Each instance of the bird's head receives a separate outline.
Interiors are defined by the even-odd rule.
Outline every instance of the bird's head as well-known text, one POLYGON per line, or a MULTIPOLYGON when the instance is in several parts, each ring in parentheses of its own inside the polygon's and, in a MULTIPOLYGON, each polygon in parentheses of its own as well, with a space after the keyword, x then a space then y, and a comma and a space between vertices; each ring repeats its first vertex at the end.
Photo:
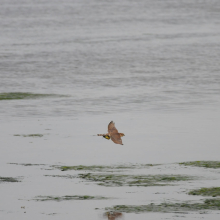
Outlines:
POLYGON ((110 138, 110 136, 109 135, 105 135, 103 136, 104 138, 109 140, 110 138))

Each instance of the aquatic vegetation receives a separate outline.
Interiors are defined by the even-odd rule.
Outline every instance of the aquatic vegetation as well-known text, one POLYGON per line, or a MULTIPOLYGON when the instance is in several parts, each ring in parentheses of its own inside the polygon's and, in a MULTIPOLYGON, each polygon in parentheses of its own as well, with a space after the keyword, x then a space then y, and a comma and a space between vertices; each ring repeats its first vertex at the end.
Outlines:
POLYGON ((180 165, 191 166, 203 167, 208 168, 220 168, 220 161, 191 161, 189 162, 185 162, 179 163, 180 165))
POLYGON ((214 187, 210 188, 202 188, 197 190, 193 190, 188 193, 190 195, 195 195, 208 196, 217 197, 215 196, 220 196, 220 187, 214 187))
POLYGON ((48 97, 62 97, 65 95, 49 94, 41 94, 27 93, 17 92, 13 92, 11 93, 0 93, 0 100, 10 100, 27 99, 34 99, 48 97))
POLYGON ((54 166, 57 168, 61 170, 61 171, 74 170, 91 170, 95 171, 94 170, 98 171, 102 171, 103 169, 107 169, 110 167, 106 166, 100 166, 96 165, 92 166, 87 166, 79 165, 77 166, 54 166))
POLYGON ((50 177, 57 177, 71 179, 76 178, 76 176, 68 175, 45 175, 43 176, 50 177))
POLYGON ((220 200, 214 199, 208 199, 201 203, 192 203, 188 202, 180 203, 162 203, 157 205, 157 204, 152 203, 148 205, 138 205, 140 206, 132 205, 118 205, 111 207, 104 208, 107 210, 117 211, 122 212, 131 213, 150 212, 186 212, 193 211, 212 210, 220 210, 220 200))
POLYGON ((43 137, 43 134, 30 134, 26 135, 24 134, 25 135, 16 134, 13 136, 17 136, 30 137, 43 137))
POLYGON ((67 195, 65 196, 39 196, 35 197, 35 199, 33 200, 40 201, 56 201, 73 200, 94 200, 109 199, 105 197, 96 196, 80 195, 82 196, 76 195, 67 195))
POLYGON ((0 177, 0 183, 3 182, 20 182, 17 178, 9 177, 0 177))
POLYGON ((36 166, 47 165, 45 164, 38 164, 24 163, 7 163, 10 164, 16 165, 29 166, 36 166))
POLYGON ((85 174, 79 174, 78 177, 89 181, 98 182, 98 185, 107 186, 146 186, 144 187, 151 186, 162 186, 169 185, 170 182, 184 181, 193 180, 194 178, 195 177, 180 175, 129 175, 109 174, 97 174, 87 173, 85 174))
POLYGON ((52 166, 54 167, 61 170, 61 171, 74 170, 79 170, 96 171, 106 171, 117 170, 119 171, 125 169, 130 169, 145 168, 155 166, 159 165, 158 164, 152 165, 154 164, 126 164, 124 165, 119 165, 105 166, 97 165, 87 166, 83 165, 71 166, 52 166))

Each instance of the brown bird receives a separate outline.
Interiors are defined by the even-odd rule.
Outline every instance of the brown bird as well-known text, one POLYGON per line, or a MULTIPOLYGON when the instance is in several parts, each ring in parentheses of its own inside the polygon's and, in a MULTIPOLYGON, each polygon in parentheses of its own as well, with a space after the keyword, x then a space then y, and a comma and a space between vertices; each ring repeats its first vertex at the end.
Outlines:
POLYGON ((106 134, 97 134, 97 136, 102 136, 107 139, 109 140, 110 138, 114 143, 123 145, 121 138, 121 137, 126 136, 122 133, 118 133, 118 131, 115 127, 115 123, 112 121, 111 121, 108 126, 108 133, 106 134))

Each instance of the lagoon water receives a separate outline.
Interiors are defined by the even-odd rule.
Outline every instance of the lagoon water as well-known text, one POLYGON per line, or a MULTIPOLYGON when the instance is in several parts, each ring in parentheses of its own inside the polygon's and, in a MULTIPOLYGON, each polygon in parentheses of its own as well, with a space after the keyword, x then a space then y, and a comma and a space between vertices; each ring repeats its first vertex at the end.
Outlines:
MULTIPOLYGON (((220 67, 219 63, 220 51, 220 2, 216 0, 172 0, 100 1, 96 0, 84 1, 52 1, 8 0, 1 1, 0 14, 0 93, 23 92, 64 95, 63 96, 16 100, 0 100, 0 117, 1 121, 0 132, 0 176, 21 177, 21 183, 1 183, 0 215, 2 219, 101 219, 104 212, 103 208, 119 204, 146 204, 168 200, 192 199, 183 194, 179 195, 179 189, 214 185, 213 181, 207 181, 160 189, 152 187, 101 187, 91 183, 82 183, 77 179, 48 178, 43 175, 63 175, 60 170, 50 170, 51 165, 104 165, 127 164, 164 164, 160 170, 154 169, 150 172, 173 173, 177 172, 216 176, 219 186, 219 172, 209 173, 195 169, 189 170, 177 168, 170 163, 199 160, 219 160, 220 150, 220 67), (108 196, 116 199, 101 201, 87 201, 37 202, 32 200, 38 195, 56 195, 61 196, 78 194, 108 196), (123 146, 116 145, 112 142, 93 135, 107 131, 107 125, 111 120, 115 121, 117 130, 124 133, 123 146), (34 137, 13 136, 17 134, 43 134, 43 137, 34 137), (38 166, 22 166, 11 163, 47 164, 38 166), (159 190, 166 193, 159 196, 154 194, 159 190)), ((146 213, 144 214, 126 214, 123 219, 184 219, 205 218, 200 214, 177 214, 146 213)), ((219 214, 214 212, 204 215, 206 219, 219 219, 219 214)), ((72 176, 75 171, 68 171, 72 176)))

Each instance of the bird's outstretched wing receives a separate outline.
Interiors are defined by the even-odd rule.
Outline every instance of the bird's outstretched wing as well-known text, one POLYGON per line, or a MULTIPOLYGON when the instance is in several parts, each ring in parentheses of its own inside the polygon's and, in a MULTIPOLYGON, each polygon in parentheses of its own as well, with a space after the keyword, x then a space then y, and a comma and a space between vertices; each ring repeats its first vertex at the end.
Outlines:
POLYGON ((119 133, 113 133, 115 134, 111 134, 110 137, 111 139, 114 143, 123 145, 122 140, 119 133))
POLYGON ((111 139, 114 143, 123 145, 120 134, 119 135, 117 128, 116 130, 115 125, 113 121, 111 121, 108 126, 108 133, 111 139))
POLYGON ((114 133, 118 133, 118 131, 115 127, 115 123, 112 121, 111 121, 108 126, 108 132, 110 135, 114 133))

